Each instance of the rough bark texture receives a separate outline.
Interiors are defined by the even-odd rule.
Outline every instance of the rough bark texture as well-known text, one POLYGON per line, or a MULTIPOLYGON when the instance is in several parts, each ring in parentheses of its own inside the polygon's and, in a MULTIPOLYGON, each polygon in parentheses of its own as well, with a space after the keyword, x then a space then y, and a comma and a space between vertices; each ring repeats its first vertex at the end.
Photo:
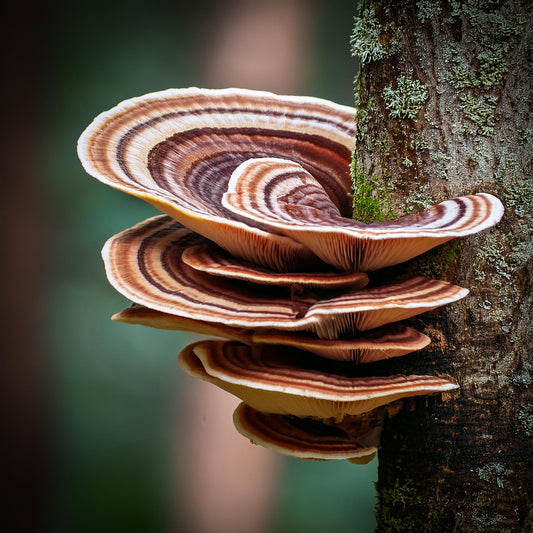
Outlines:
MULTIPOLYGON (((533 396, 531 392, 532 348, 532 204, 533 182, 531 176, 531 5, 527 2, 487 0, 439 1, 363 1, 352 40, 354 54, 360 56, 361 68, 357 84, 359 121, 356 153, 354 159, 355 215, 359 218, 385 217, 411 212, 446 198, 483 191, 493 193, 505 203, 506 215, 497 227, 456 244, 448 244, 403 267, 471 289, 467 299, 412 322, 434 340, 429 348, 388 364, 387 371, 439 373, 451 375, 461 387, 452 397, 419 399, 386 423, 379 456, 378 507, 378 531, 412 531, 509 532, 533 530, 532 479, 533 396)), ((402 269, 395 269, 379 276, 394 275, 402 269)))

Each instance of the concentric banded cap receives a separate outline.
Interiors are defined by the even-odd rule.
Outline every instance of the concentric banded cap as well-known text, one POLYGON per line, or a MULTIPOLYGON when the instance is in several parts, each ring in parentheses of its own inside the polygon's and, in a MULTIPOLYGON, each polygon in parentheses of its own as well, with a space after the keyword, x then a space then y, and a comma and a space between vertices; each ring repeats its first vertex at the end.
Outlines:
POLYGON ((316 357, 308 353, 284 347, 254 345, 250 346, 230 341, 200 341, 185 348, 178 357, 179 363, 186 373, 212 383, 239 397, 248 405, 261 412, 339 420, 348 415, 358 415, 405 397, 433 394, 457 388, 455 384, 437 376, 408 376, 402 375, 371 377, 354 376, 354 366, 344 365, 316 357))
POLYGON ((257 330, 227 326, 217 323, 194 320, 156 311, 139 305, 133 305, 114 315, 112 320, 162 329, 185 331, 239 341, 246 344, 265 344, 294 347, 328 359, 356 363, 369 363, 400 356, 422 349, 430 343, 430 339, 425 335, 412 328, 399 324, 389 324, 379 328, 362 333, 358 337, 335 339, 321 339, 311 333, 293 332, 283 332, 270 329, 257 330))
POLYGON ((366 273, 342 272, 336 271, 329 264, 313 264, 314 270, 303 272, 280 272, 239 260, 224 250, 207 241, 203 244, 191 247, 185 250, 182 256, 183 262, 193 268, 217 276, 267 285, 296 286, 333 290, 346 287, 361 288, 368 284, 368 277, 366 273))
POLYGON ((465 296, 469 291, 451 284, 418 276, 411 276, 369 289, 348 289, 334 296, 321 296, 310 292, 299 295, 283 289, 233 282, 197 271, 184 264, 182 254, 185 249, 198 243, 199 236, 165 217, 156 217, 112 237, 106 244, 102 252, 109 281, 120 292, 134 302, 155 310, 185 318, 209 322, 217 322, 228 326, 258 329, 269 328, 315 332, 320 338, 333 339, 345 334, 372 329, 387 323, 399 321, 457 300, 465 296))
POLYGON ((289 158, 308 170, 322 185, 343 214, 349 217, 351 206, 351 185, 349 165, 355 137, 355 109, 317 98, 275 95, 271 93, 241 89, 213 90, 190 88, 166 90, 127 100, 97 117, 81 136, 78 145, 78 154, 86 171, 104 183, 145 200, 198 233, 204 235, 235 255, 274 269, 295 269, 317 259, 305 247, 289 238, 272 232, 260 223, 250 222, 224 208, 220 202, 233 170, 249 158, 266 157, 289 158))
POLYGON ((372 460, 375 456, 377 449, 372 446, 366 446, 358 443, 356 439, 337 427, 312 419, 262 413, 241 402, 234 413, 233 418, 236 429, 253 443, 269 448, 281 454, 302 459, 329 460, 341 460, 346 459, 354 463, 363 464, 372 460))
POLYGON ((236 214, 270 228, 274 232, 283 234, 303 244, 324 261, 340 269, 354 272, 375 270, 403 262, 451 239, 476 233, 497 223, 503 214, 503 206, 496 197, 484 193, 448 200, 423 211, 394 220, 378 222, 368 225, 342 216, 337 207, 320 183, 305 169, 294 161, 271 158, 249 159, 236 168, 228 184, 228 192, 223 195, 222 204, 236 214))

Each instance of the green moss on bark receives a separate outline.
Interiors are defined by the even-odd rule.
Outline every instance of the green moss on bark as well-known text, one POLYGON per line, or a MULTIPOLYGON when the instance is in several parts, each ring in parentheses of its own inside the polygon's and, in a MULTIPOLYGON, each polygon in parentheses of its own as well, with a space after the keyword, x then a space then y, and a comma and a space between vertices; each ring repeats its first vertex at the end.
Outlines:
POLYGON ((389 190, 375 177, 368 177, 361 173, 356 173, 353 177, 353 218, 361 222, 369 223, 392 218, 391 199, 389 190))
POLYGON ((449 268, 451 264, 457 257, 461 249, 461 242, 458 238, 444 244, 410 260, 407 266, 408 273, 416 274, 435 279, 441 279, 449 268))
POLYGON ((378 506, 376 508, 376 516, 378 523, 377 533, 401 533, 431 531, 437 532, 441 530, 439 511, 434 510, 428 511, 427 506, 416 489, 413 481, 409 478, 403 482, 396 479, 393 487, 381 487, 377 485, 378 506))

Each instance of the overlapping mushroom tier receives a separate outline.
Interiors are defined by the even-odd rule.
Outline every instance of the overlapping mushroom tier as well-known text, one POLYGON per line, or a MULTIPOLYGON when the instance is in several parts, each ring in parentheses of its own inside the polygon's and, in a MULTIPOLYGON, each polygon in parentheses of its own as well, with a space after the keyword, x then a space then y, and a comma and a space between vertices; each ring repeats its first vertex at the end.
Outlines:
POLYGON ((490 195, 455 200, 425 212, 393 221, 367 226, 350 220, 351 200, 350 157, 354 147, 355 109, 319 99, 304 97, 289 97, 242 89, 208 90, 192 88, 159 92, 128 100, 97 117, 79 139, 78 152, 86 171, 105 183, 146 200, 194 231, 207 237, 238 257, 279 270, 293 270, 314 263, 317 255, 327 262, 347 271, 373 270, 403 261, 454 237, 466 235, 493 225, 502 216, 501 202, 490 195))
POLYGON ((180 365, 189 375, 211 382, 239 397, 248 405, 261 412, 308 417, 343 419, 345 415, 358 415, 404 397, 430 394, 454 389, 458 387, 447 380, 433 376, 408 376, 400 375, 380 377, 359 377, 351 365, 341 364, 333 365, 328 361, 288 347, 260 346, 247 346, 233 341, 201 341, 185 348, 178 357, 180 365))
POLYGON ((453 238, 472 234, 491 226, 501 218, 504 208, 498 199, 488 194, 478 194, 446 201, 423 211, 394 220, 377 222, 369 225, 343 217, 321 184, 305 169, 294 161, 271 158, 260 158, 247 160, 234 171, 228 185, 228 192, 222 197, 222 204, 234 213, 269 227, 274 232, 279 232, 303 244, 324 261, 341 269, 352 271, 372 271, 403 262, 453 238))
POLYGON ((168 90, 128 100, 97 117, 80 138, 77 152, 87 172, 107 184, 148 201, 166 214, 146 220, 108 240, 102 252, 110 284, 135 303, 113 317, 129 323, 197 332, 232 340, 198 342, 184 349, 178 359, 186 372, 230 391, 244 400, 233 416, 237 429, 253 441, 301 458, 368 460, 376 453, 376 431, 369 426, 369 414, 384 409, 383 405, 402 397, 435 393, 456 388, 452 382, 432 376, 367 377, 354 372, 354 363, 368 363, 420 350, 430 342, 426 335, 397 322, 463 298, 469 291, 449 283, 410 275, 377 286, 366 272, 401 263, 443 242, 494 226, 504 212, 499 199, 482 193, 444 201, 424 211, 394 220, 365 224, 351 219, 351 155, 354 147, 355 109, 319 99, 283 96, 240 89, 208 90, 194 88, 168 90))
POLYGON ((369 289, 345 289, 338 292, 322 294, 305 291, 299 294, 281 287, 276 289, 230 281, 195 270, 184 263, 182 257, 184 250, 199 243, 202 238, 168 217, 163 216, 150 219, 111 238, 104 247, 103 254, 108 279, 117 290, 135 302, 156 310, 181 317, 210 322, 219 322, 228 326, 251 328, 276 328, 282 330, 312 331, 322 338, 333 339, 345 334, 372 329, 391 322, 396 322, 460 299, 467 294, 467 290, 448 283, 416 276, 411 276, 369 289))
POLYGON ((182 256, 183 262, 195 269, 214 275, 266 285, 297 286, 308 287, 320 289, 336 289, 346 287, 360 288, 368 285, 368 276, 363 272, 340 272, 326 264, 315 266, 322 267, 322 271, 290 272, 275 271, 237 259, 226 251, 206 240, 202 245, 193 246, 185 250, 182 256))
POLYGON ((186 331, 236 340, 246 344, 265 344, 296 347, 328 359, 358 363, 367 363, 404 355, 423 348, 429 344, 430 340, 427 336, 409 327, 399 324, 389 324, 373 330, 358 334, 353 338, 321 339, 313 335, 299 332, 283 332, 273 329, 240 328, 180 317, 150 309, 144 306, 133 305, 114 315, 113 320, 163 329, 186 331))
MULTIPOLYGON (((303 459, 336 460, 344 459, 357 464, 365 464, 374 458, 377 450, 376 446, 360 443, 358 438, 350 435, 340 428, 315 419, 265 413, 256 410, 241 402, 234 413, 233 420, 238 431, 253 442, 274 450, 282 454, 303 459)), ((361 433, 360 437, 363 441, 367 433, 361 433)))
POLYGON ((316 98, 279 96, 270 93, 240 89, 210 90, 191 88, 159 92, 128 100, 97 117, 80 138, 78 145, 79 156, 87 172, 105 183, 146 200, 196 232, 207 237, 235 255, 275 269, 294 269, 316 259, 311 252, 291 239, 272 232, 259 223, 250 223, 222 207, 221 200, 233 171, 243 162, 251 158, 264 157, 288 158, 299 163, 317 178, 343 214, 349 217, 351 210, 351 184, 349 167, 355 132, 355 109, 316 98))

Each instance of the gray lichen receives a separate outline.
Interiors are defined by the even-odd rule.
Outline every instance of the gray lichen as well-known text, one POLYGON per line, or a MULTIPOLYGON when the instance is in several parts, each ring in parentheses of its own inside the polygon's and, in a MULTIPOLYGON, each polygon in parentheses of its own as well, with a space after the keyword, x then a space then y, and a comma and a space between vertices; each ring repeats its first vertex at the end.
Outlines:
POLYGON ((530 214, 533 209, 533 183, 528 175, 520 166, 516 158, 511 155, 507 155, 501 161, 495 176, 496 182, 501 188, 501 193, 505 206, 514 210, 515 214, 520 217, 524 217, 530 214))
POLYGON ((435 203, 434 199, 431 195, 429 191, 429 186, 426 184, 418 189, 416 192, 412 192, 409 197, 404 199, 403 206, 403 216, 414 212, 421 211, 430 207, 435 203))
POLYGON ((533 436, 533 404, 525 404, 518 414, 518 418, 524 428, 526 436, 533 436))
POLYGON ((435 166, 434 165, 435 172, 435 176, 444 179, 448 179, 448 165, 451 161, 451 157, 443 152, 432 152, 430 156, 435 166))
POLYGON ((442 12, 442 7, 439 3, 432 0, 417 0, 417 17, 420 22, 424 23, 428 20, 434 18, 442 12))
POLYGON ((386 47, 380 42, 379 38, 382 30, 379 21, 378 21, 373 7, 361 11, 361 16, 354 18, 354 26, 350 42, 352 55, 358 58, 362 64, 367 64, 381 59, 386 56, 387 52, 386 47))
POLYGON ((418 113, 426 100, 428 95, 427 88, 417 80, 412 80, 403 75, 397 78, 396 89, 388 87, 383 88, 382 95, 389 113, 392 118, 407 119, 416 119, 418 113))
POLYGON ((509 68, 509 40, 512 36, 521 34, 523 21, 516 14, 500 8, 499 2, 475 0, 451 1, 451 15, 446 23, 452 24, 458 20, 468 20, 468 34, 466 38, 471 44, 469 53, 465 55, 457 45, 451 44, 446 51, 445 60, 449 65, 447 80, 456 91, 464 116, 476 125, 470 129, 467 125, 456 126, 455 133, 465 135, 480 134, 486 136, 492 135, 497 121, 497 92, 509 68))
POLYGON ((480 238, 481 241, 476 253, 474 266, 475 280, 481 282, 485 281, 486 275, 486 270, 485 265, 488 264, 494 268, 498 276, 492 278, 492 284, 496 287, 500 287, 508 282, 512 277, 512 269, 504 257, 507 255, 503 253, 503 243, 498 238, 496 234, 487 234, 480 238))
POLYGON ((490 482, 495 478, 498 487, 502 489, 504 485, 502 477, 505 471, 505 466, 499 463, 495 462, 491 462, 478 469, 478 475, 483 481, 490 482))
POLYGON ((495 109, 496 111, 496 98, 491 95, 488 96, 484 95, 476 97, 469 93, 461 93, 458 95, 462 105, 464 116, 476 124, 479 128, 480 134, 489 136, 493 133, 496 122, 495 109))
POLYGON ((453 87, 461 92, 474 88, 483 89, 487 91, 499 85, 508 70, 507 57, 509 46, 507 42, 495 44, 477 53, 476 60, 478 67, 474 68, 462 62, 457 64, 452 68, 448 78, 453 87))

